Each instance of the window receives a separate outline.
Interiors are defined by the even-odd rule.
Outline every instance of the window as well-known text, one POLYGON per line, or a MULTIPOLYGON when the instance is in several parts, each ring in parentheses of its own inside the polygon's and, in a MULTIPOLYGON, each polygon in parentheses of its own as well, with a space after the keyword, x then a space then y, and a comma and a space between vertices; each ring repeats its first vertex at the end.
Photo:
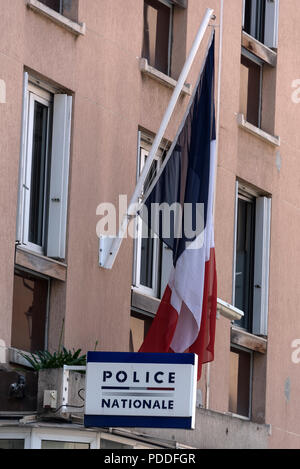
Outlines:
POLYGON ((262 43, 271 48, 276 48, 278 40, 278 24, 279 0, 243 0, 243 30, 262 43))
POLYGON ((244 311, 244 317, 235 323, 239 326, 251 333, 258 335, 267 336, 268 308, 270 233, 271 203, 271 198, 259 196, 253 192, 247 192, 243 187, 237 183, 236 208, 235 257, 233 287, 234 306, 244 311))
POLYGON ((0 437, 0 450, 6 449, 11 450, 20 449, 24 449, 24 440, 22 439, 1 439, 0 437))
POLYGON ((241 76, 240 99, 240 112, 244 114, 246 120, 257 127, 261 128, 262 110, 262 93, 263 71, 263 63, 256 57, 244 50, 244 53, 241 57, 241 76))
POLYGON ((144 32, 142 56, 147 59, 149 64, 158 70, 168 75, 170 74, 171 64, 172 25, 173 11, 173 6, 171 2, 167 0, 144 0, 144 32))
POLYGON ((130 352, 138 352, 151 326, 152 318, 138 313, 133 311, 131 315, 130 339, 130 352))
POLYGON ((12 325, 12 338, 11 340, 12 346, 18 349, 30 352, 35 352, 47 348, 46 339, 47 316, 49 305, 50 280, 44 277, 34 275, 16 268, 14 278, 13 304, 12 325))
POLYGON ((41 445, 41 449, 45 449, 49 450, 54 449, 75 450, 90 449, 90 444, 88 443, 70 442, 60 441, 42 440, 41 445))
POLYGON ((234 414, 250 418, 251 414, 251 405, 252 383, 252 352, 238 348, 232 347, 230 354, 230 381, 229 404, 229 411, 234 414))
POLYGON ((65 16, 71 20, 77 22, 78 20, 78 0, 40 0, 41 2, 50 8, 61 14, 65 16))
POLYGON ((16 239, 20 244, 37 253, 51 257, 65 259, 65 253, 69 163, 70 145, 71 113, 72 100, 70 96, 49 91, 46 87, 37 86, 36 82, 30 80, 26 72, 24 78, 22 131, 19 182, 18 215, 16 239))
MULTIPOLYGON (((146 223, 138 216, 136 222, 135 262, 133 285, 140 289, 142 293, 158 298, 160 298, 164 292, 166 286, 169 279, 168 277, 172 266, 172 253, 165 244, 161 242, 155 233, 152 233, 146 223)), ((165 153, 165 149, 161 148, 158 152, 149 172, 148 178, 145 183, 145 190, 149 187, 158 172, 165 153)), ((151 139, 146 137, 142 137, 141 142, 139 156, 139 173, 143 168, 151 146, 151 139)))

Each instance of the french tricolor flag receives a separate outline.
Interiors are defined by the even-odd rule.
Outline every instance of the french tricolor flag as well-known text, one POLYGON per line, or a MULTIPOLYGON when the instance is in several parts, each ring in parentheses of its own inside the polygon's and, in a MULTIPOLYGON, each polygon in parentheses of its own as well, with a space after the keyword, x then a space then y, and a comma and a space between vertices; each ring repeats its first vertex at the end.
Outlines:
POLYGON ((214 360, 214 351, 217 299, 217 282, 215 256, 213 211, 214 199, 216 145, 214 94, 214 37, 213 37, 200 78, 184 120, 178 133, 178 137, 172 146, 156 182, 146 197, 144 204, 147 219, 140 213, 144 219, 173 252, 173 266, 170 278, 159 307, 150 329, 139 352, 174 352, 179 353, 188 352, 198 354, 198 379, 200 379, 202 364, 214 360), (181 208, 174 218, 174 224, 167 237, 162 230, 163 221, 161 218, 154 228, 153 215, 149 215, 153 205, 167 204, 172 207, 174 203, 181 208), (202 230, 192 230, 193 236, 188 236, 186 232, 187 220, 192 219, 193 226, 197 224, 198 207, 202 207, 202 230), (192 208, 188 212, 187 207, 192 208))

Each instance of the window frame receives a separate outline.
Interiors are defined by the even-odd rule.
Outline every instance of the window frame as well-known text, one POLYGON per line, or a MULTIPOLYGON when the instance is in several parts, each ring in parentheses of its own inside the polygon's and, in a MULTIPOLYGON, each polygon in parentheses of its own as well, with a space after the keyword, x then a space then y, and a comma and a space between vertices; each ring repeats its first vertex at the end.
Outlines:
MULTIPOLYGON (((167 72, 165 73, 157 68, 156 69, 155 65, 149 63, 153 68, 166 75, 170 77, 171 76, 172 54, 173 31, 173 26, 174 20, 173 22, 174 14, 174 8, 175 6, 172 0, 155 0, 158 2, 164 5, 170 9, 169 20, 169 27, 168 44, 168 48, 167 46, 168 51, 167 64, 167 72)), ((146 31, 143 31, 143 36, 145 32, 146 31)), ((144 6, 145 4, 145 0, 144 1, 144 6)), ((156 36, 155 40, 158 37, 156 36)), ((148 60, 146 57, 145 58, 148 60)))
MULTIPOLYGON (((19 265, 15 265, 14 272, 14 277, 16 274, 16 270, 22 273, 30 275, 33 277, 47 281, 47 288, 46 309, 45 314, 44 337, 44 350, 48 350, 49 336, 49 322, 50 308, 51 286, 51 281, 50 277, 49 277, 37 272, 35 272, 27 268, 23 267, 19 265)), ((17 354, 13 355, 17 357, 17 362, 14 359, 14 362, 19 364, 23 366, 28 366, 28 362, 23 360, 25 359, 17 354)), ((21 349, 14 347, 14 350, 18 350, 20 352, 27 354, 32 352, 25 351, 21 349)))
POLYGON ((259 42, 269 48, 277 49, 278 45, 279 12, 279 0, 264 0, 256 0, 252 0, 250 8, 251 9, 249 17, 249 31, 246 31, 245 27, 246 19, 246 0, 243 0, 242 13, 242 29, 259 42), (263 27, 263 39, 260 31, 258 34, 259 22, 262 29, 263 27), (263 13, 264 17, 260 18, 263 13))
POLYGON ((255 229, 253 269, 253 276, 252 281, 253 285, 252 308, 250 330, 243 328, 235 321, 235 326, 244 330, 251 334, 259 336, 267 337, 268 333, 269 286, 270 280, 270 272, 271 227, 272 205, 272 198, 268 195, 262 195, 253 189, 244 185, 242 182, 236 181, 235 194, 234 240, 233 272, 232 283, 232 305, 236 307, 236 265, 238 217, 238 202, 239 196, 251 199, 255 198, 255 229), (258 278, 261 285, 256 284, 258 278))
POLYGON ((85 443, 90 445, 89 449, 99 449, 99 440, 100 436, 95 432, 72 430, 53 428, 39 428, 37 429, 33 428, 31 435, 31 449, 42 449, 42 441, 52 441, 72 443, 85 443))
POLYGON ((24 440, 24 450, 27 449, 31 449, 31 430, 25 430, 21 429, 16 430, 16 429, 9 430, 5 427, 4 429, 0 428, 0 440, 10 439, 13 440, 24 440))
POLYGON ((253 388, 253 384, 254 356, 254 351, 235 344, 231 344, 230 347, 230 353, 236 353, 231 350, 233 349, 246 353, 250 355, 250 363, 249 384, 249 401, 248 416, 244 416, 244 415, 229 411, 230 412, 232 416, 244 419, 250 421, 252 417, 252 408, 253 388))
POLYGON ((16 243, 21 247, 27 248, 28 252, 53 259, 66 259, 68 205, 72 130, 72 107, 73 97, 64 90, 50 85, 30 75, 25 70, 23 84, 23 95, 22 118, 20 149, 16 231, 16 243), (47 171, 44 181, 44 193, 46 198, 44 204, 44 230, 42 247, 28 241, 29 232, 30 200, 27 193, 30 189, 31 181, 33 124, 32 117, 33 113, 32 109, 35 102, 39 102, 43 105, 47 102, 51 103, 48 116, 47 171))
MULTIPOLYGON (((151 288, 141 284, 141 264, 142 232, 143 222, 140 216, 137 215, 135 223, 135 232, 136 234, 134 250, 135 248, 135 263, 133 284, 140 292, 153 297, 158 298, 159 292, 160 272, 161 268, 160 263, 161 259, 160 248, 160 241, 157 235, 153 233, 153 253, 152 276, 152 283, 153 287, 151 288)), ((142 139, 139 151, 139 163, 138 161, 139 174, 142 172, 145 162, 150 150, 149 145, 142 139)), ((157 172, 161 165, 162 152, 161 151, 156 155, 155 160, 157 163, 157 172)), ((139 201, 141 201, 140 197, 139 201)))
POLYGON ((51 138, 51 129, 53 113, 53 98, 50 93, 39 90, 36 86, 29 83, 28 86, 28 104, 26 128, 26 138, 24 170, 25 172, 25 182, 23 194, 22 214, 21 215, 22 219, 21 223, 22 227, 22 240, 21 244, 27 247, 32 251, 37 253, 43 255, 45 251, 46 235, 46 227, 48 212, 47 196, 49 183, 49 164, 51 149, 50 136, 51 138), (29 241, 30 208, 31 186, 33 151, 34 114, 35 116, 34 108, 36 102, 42 104, 48 108, 47 127, 47 146, 45 160, 45 175, 43 193, 43 209, 44 211, 42 233, 42 246, 38 245, 29 241))
MULTIPOLYGON (((247 106, 247 115, 245 116, 246 120, 256 127, 260 129, 261 129, 262 121, 262 111, 263 105, 262 107, 263 93, 263 78, 264 66, 264 62, 256 56, 243 47, 242 46, 241 61, 241 65, 244 65, 242 64, 242 60, 243 56, 245 58, 260 68, 259 86, 258 109, 258 120, 257 125, 251 123, 248 119, 248 103, 247 106)), ((249 98, 248 90, 247 88, 247 102, 249 98)))

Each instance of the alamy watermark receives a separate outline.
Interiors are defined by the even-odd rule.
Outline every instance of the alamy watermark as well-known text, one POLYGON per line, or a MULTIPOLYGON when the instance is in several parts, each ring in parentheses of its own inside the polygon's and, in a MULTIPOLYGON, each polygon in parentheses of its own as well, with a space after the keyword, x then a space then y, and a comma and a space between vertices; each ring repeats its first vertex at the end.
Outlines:
POLYGON ((0 79, 0 104, 5 104, 6 102, 6 84, 4 80, 2 79, 0 79))
POLYGON ((291 96, 292 102, 296 104, 299 104, 300 102, 300 78, 293 80, 293 81, 291 86, 294 90, 291 96))
POLYGON ((119 195, 118 207, 111 203, 103 203, 99 204, 96 210, 96 215, 101 216, 96 226, 96 232, 98 237, 104 236, 115 237, 118 235, 119 229, 123 219, 128 214, 128 224, 126 233, 123 234, 125 238, 130 237, 134 239, 141 238, 152 238, 157 237, 157 232, 163 239, 174 238, 179 239, 184 238, 187 242, 187 248, 198 248, 203 245, 204 229, 204 203, 187 203, 181 204, 176 202, 171 204, 165 203, 152 203, 149 210, 146 205, 141 206, 137 203, 128 207, 127 195, 119 195), (138 224, 136 221, 136 215, 138 211, 140 218, 146 222, 138 224), (151 231, 147 226, 150 221, 151 231))
POLYGON ((291 344, 291 348, 295 349, 292 353, 291 357, 291 361, 295 364, 299 364, 300 362, 300 339, 294 339, 291 344))

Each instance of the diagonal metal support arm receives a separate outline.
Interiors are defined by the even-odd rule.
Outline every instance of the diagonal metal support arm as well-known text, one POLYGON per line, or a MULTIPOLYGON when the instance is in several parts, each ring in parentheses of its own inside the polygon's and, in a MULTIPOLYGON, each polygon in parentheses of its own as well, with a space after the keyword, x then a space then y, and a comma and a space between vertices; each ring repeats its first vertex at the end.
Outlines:
POLYGON ((99 259, 99 263, 101 267, 108 269, 112 268, 124 237, 126 233, 129 221, 131 217, 136 215, 137 211, 137 203, 141 194, 147 177, 153 161, 158 150, 170 120, 194 60, 204 36, 214 11, 213 9, 207 9, 190 51, 175 88, 159 129, 156 135, 152 146, 142 172, 137 183, 136 187, 129 204, 127 212, 122 221, 119 232, 117 237, 110 237, 106 236, 100 237, 99 259))

